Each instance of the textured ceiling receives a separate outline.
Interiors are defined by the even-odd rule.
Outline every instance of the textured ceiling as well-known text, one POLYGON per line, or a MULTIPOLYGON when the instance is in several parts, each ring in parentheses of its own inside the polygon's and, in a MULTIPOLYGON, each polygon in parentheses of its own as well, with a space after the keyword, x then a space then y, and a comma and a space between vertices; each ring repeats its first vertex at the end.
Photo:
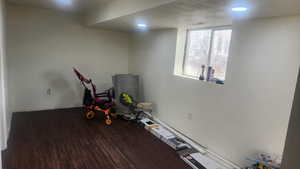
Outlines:
POLYGON ((5 1, 12 4, 21 5, 35 7, 42 8, 58 10, 69 12, 84 12, 89 9, 93 8, 100 5, 104 3, 110 2, 112 0, 7 0, 5 1), (69 5, 62 5, 58 2, 71 2, 71 4, 69 5))
POLYGON ((156 8, 150 9, 131 15, 125 16, 112 20, 105 22, 100 23, 95 25, 102 28, 111 29, 115 29, 121 31, 136 31, 135 25, 140 22, 145 23, 149 25, 149 29, 154 29, 175 28, 189 25, 193 26, 200 25, 210 26, 231 24, 231 16, 225 11, 228 9, 224 8, 231 2, 228 0, 179 0, 156 8))
MULTIPOLYGON (((300 15, 300 0, 177 0, 177 1, 160 6, 155 8, 149 9, 143 11, 109 20, 93 25, 94 26, 107 29, 111 29, 125 31, 136 31, 136 24, 141 22, 146 23, 151 29, 175 28, 185 26, 207 25, 210 26, 230 24, 232 20, 240 17, 230 12, 230 8, 234 3, 242 1, 247 3, 249 10, 242 18, 244 19, 251 18, 257 18, 279 16, 296 15, 300 15)), ((105 3, 109 3, 114 0, 5 0, 14 4, 30 6, 53 9, 65 11, 79 12, 81 13, 90 12, 94 7, 98 7, 105 3), (72 5, 63 7, 56 2, 59 1, 71 1, 72 5)))
POLYGON ((300 0, 243 0, 249 9, 247 12, 242 14, 232 13, 230 9, 232 5, 238 1, 243 1, 241 0, 177 0, 175 2, 152 9, 126 16, 121 17, 116 19, 96 24, 95 26, 107 29, 112 29, 122 31, 137 31, 136 25, 140 22, 146 23, 150 29, 179 28, 177 27, 191 27, 199 25, 204 26, 215 26, 231 24, 233 20, 238 19, 260 18, 281 16, 300 15, 300 0))

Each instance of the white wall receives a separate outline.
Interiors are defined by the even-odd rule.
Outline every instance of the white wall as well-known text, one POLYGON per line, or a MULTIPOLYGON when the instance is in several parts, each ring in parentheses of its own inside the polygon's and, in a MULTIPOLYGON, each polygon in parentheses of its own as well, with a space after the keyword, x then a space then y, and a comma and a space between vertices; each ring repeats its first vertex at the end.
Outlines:
POLYGON ((3 47, 3 27, 3 16, 4 10, 2 1, 0 1, 0 6, 1 4, 0 11, 1 9, 0 14, 0 52, 1 50, 0 57, 0 101, 1 99, 0 106, 0 140, 1 150, 3 149, 5 144, 6 130, 6 113, 3 106, 4 105, 3 100, 3 92, 4 92, 2 83, 4 79, 3 78, 2 74, 4 65, 3 62, 3 57, 4 57, 2 53, 3 47))
POLYGON ((299 168, 299 160, 300 144, 299 146, 300 138, 300 89, 300 73, 298 76, 298 82, 295 94, 292 111, 289 124, 285 147, 283 158, 283 162, 281 168, 284 169, 292 169, 299 168))
POLYGON ((193 139, 199 143, 208 147, 214 151, 240 165, 246 165, 246 157, 250 157, 260 152, 268 152, 278 154, 282 154, 293 98, 300 59, 299 55, 300 51, 300 17, 284 17, 278 18, 260 19, 233 23, 233 30, 232 45, 225 85, 217 85, 173 75, 177 31, 173 30, 156 31, 137 35, 134 39, 133 50, 133 55, 130 62, 130 67, 132 72, 142 75, 144 96, 144 100, 155 103, 155 115, 160 119, 193 139))
POLYGON ((6 58, 5 47, 6 49, 5 42, 5 17, 4 19, 5 11, 5 6, 2 0, 0 2, 0 144, 1 150, 5 149, 7 145, 8 131, 10 127, 10 123, 11 115, 7 109, 7 78, 6 73, 7 75, 6 64, 6 58))
POLYGON ((184 78, 173 75, 177 30, 165 30, 139 34, 134 37, 132 47, 130 36, 123 33, 105 31, 87 28, 79 24, 76 18, 48 10, 20 7, 8 6, 7 38, 9 106, 11 112, 80 106, 82 89, 71 68, 75 66, 92 78, 100 88, 105 88, 111 85, 111 75, 115 73, 127 73, 129 65, 130 72, 142 74, 144 100, 155 103, 155 115, 162 120, 198 142, 209 147, 218 153, 241 165, 245 165, 245 158, 261 151, 282 154, 295 87, 297 71, 300 61, 299 52, 300 38, 300 17, 290 17, 263 19, 235 23, 233 27, 233 42, 229 61, 226 84, 222 86, 184 78), (52 88, 52 95, 47 95, 46 90, 52 88))
POLYGON ((128 67, 129 45, 130 40, 129 35, 122 33, 98 30, 87 28, 79 24, 77 18, 61 13, 54 11, 39 9, 16 6, 8 6, 7 13, 7 45, 8 67, 9 105, 12 112, 37 110, 48 109, 72 107, 81 105, 82 101, 81 95, 83 90, 80 85, 72 70, 73 66, 77 67, 80 71, 93 79, 98 88, 106 88, 111 86, 111 75, 118 73, 128 73, 128 67), (46 92, 48 88, 52 89, 52 93, 49 97, 46 92))

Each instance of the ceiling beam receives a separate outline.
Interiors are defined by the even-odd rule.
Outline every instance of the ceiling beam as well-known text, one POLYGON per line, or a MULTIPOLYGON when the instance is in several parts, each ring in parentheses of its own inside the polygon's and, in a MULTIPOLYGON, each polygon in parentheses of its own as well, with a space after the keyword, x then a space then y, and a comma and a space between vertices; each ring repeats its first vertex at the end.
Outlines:
POLYGON ((114 1, 105 4, 89 13, 86 18, 86 25, 91 26, 107 21, 121 17, 133 14, 163 5, 173 2, 177 0, 112 0, 114 1))

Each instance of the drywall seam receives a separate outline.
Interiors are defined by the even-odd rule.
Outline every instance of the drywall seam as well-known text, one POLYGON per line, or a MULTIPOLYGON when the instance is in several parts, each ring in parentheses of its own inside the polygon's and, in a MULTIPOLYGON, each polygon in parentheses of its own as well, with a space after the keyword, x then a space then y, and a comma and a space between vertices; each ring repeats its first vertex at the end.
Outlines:
POLYGON ((140 12, 163 5, 174 2, 176 0, 150 0, 152 1, 146 0, 115 0, 102 6, 88 14, 85 19, 85 21, 86 25, 91 26, 104 22, 118 18, 125 16, 126 16, 140 12))

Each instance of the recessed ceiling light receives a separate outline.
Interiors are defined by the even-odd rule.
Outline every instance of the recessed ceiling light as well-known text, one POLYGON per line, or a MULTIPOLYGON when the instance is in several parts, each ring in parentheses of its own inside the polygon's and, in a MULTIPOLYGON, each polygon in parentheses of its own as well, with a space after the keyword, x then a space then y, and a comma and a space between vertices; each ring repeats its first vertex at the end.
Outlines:
POLYGON ((147 28, 147 25, 145 24, 139 23, 141 24, 137 24, 138 29, 139 28, 144 28, 142 29, 147 28))
POLYGON ((72 0, 55 0, 56 3, 60 6, 65 7, 73 5, 72 4, 72 0))
POLYGON ((243 6, 239 7, 234 7, 233 6, 232 11, 237 12, 244 12, 248 10, 248 8, 246 7, 241 7, 243 6))

